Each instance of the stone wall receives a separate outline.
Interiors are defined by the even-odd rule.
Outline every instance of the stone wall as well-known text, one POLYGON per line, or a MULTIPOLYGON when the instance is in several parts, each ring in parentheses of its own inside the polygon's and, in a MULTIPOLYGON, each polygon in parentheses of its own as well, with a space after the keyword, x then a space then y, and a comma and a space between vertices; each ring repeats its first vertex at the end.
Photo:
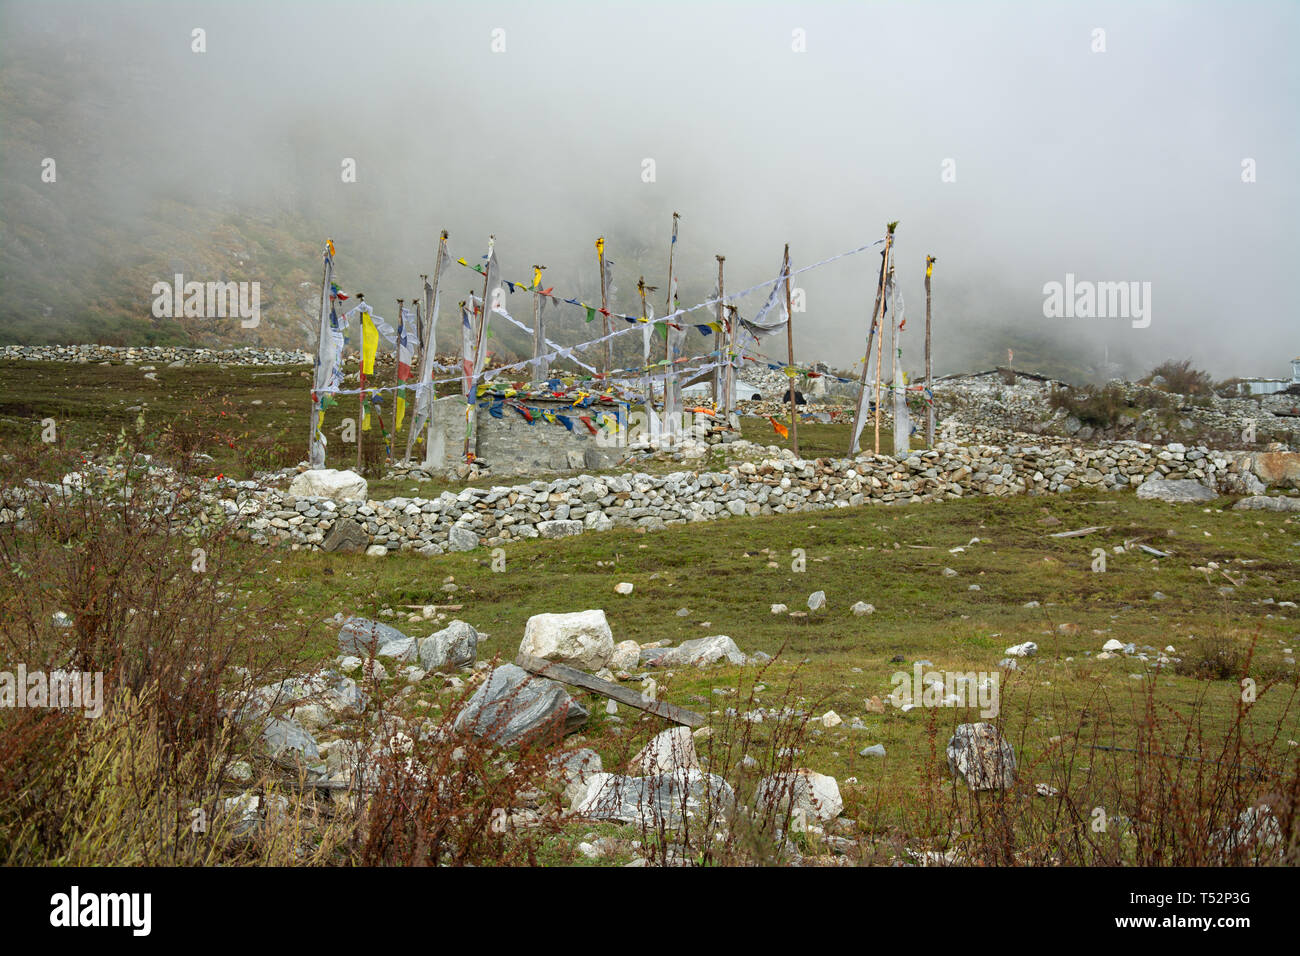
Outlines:
POLYGON ((901 459, 886 457, 806 461, 784 456, 737 464, 721 472, 579 476, 443 494, 433 499, 408 498, 346 503, 293 497, 274 489, 251 491, 221 503, 229 514, 246 513, 245 525, 254 541, 330 550, 364 545, 377 554, 406 549, 435 554, 539 537, 553 538, 618 527, 659 529, 671 524, 874 504, 907 504, 976 495, 1055 494, 1077 489, 1118 490, 1135 487, 1148 477, 1193 479, 1223 494, 1254 494, 1264 490, 1265 482, 1300 487, 1300 458, 1288 455, 1286 468, 1276 460, 1256 463, 1254 454, 1122 442, 1091 448, 1068 444, 1024 446, 958 446, 947 442, 901 459))
POLYGON ((201 364, 262 365, 313 365, 313 357, 309 352, 266 347, 245 347, 229 349, 218 349, 165 346, 124 347, 84 344, 63 346, 49 345, 0 345, 0 360, 27 361, 53 361, 86 364, 90 363, 131 364, 146 362, 174 364, 178 367, 201 364))
MULTIPOLYGON (((505 407, 501 418, 496 418, 480 407, 477 414, 475 457, 490 466, 492 474, 502 476, 575 471, 585 469, 595 470, 611 467, 621 458, 620 449, 601 443, 579 419, 580 415, 593 416, 597 409, 574 409, 569 402, 541 400, 529 397, 525 403, 531 408, 543 408, 566 415, 574 421, 572 432, 561 425, 540 421, 531 425, 513 408, 505 407)), ((465 431, 465 401, 458 396, 435 400, 433 409, 434 437, 424 466, 426 471, 449 471, 462 462, 465 431)), ((626 420, 624 409, 620 414, 626 420)))

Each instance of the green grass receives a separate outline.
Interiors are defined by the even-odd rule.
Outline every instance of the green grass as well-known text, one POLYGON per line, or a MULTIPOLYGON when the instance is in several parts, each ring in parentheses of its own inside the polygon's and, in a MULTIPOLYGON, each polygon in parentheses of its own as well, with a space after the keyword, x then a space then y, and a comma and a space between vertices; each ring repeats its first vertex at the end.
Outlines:
MULTIPOLYGON (((1130 493, 1076 493, 1064 496, 977 498, 906 507, 873 506, 682 525, 653 534, 622 530, 508 544, 505 573, 493 572, 488 550, 428 557, 399 553, 382 559, 244 545, 263 566, 261 573, 293 585, 297 613, 317 622, 304 657, 324 662, 334 658, 336 627, 322 622, 338 612, 376 617, 387 607, 400 613, 385 619, 420 637, 439 625, 406 621, 406 606, 464 604, 452 613, 490 635, 479 654, 512 659, 531 614, 604 608, 616 640, 673 641, 726 633, 745 651, 781 655, 763 674, 759 702, 777 706, 788 687, 816 715, 833 708, 846 722, 836 729, 813 728, 798 763, 840 779, 850 808, 877 807, 884 819, 902 821, 924 775, 943 765, 943 747, 955 723, 981 719, 973 709, 924 709, 868 714, 864 701, 891 692, 891 675, 924 658, 940 670, 995 671, 1006 647, 1032 639, 1041 650, 1004 677, 1001 710, 1027 779, 1044 772, 1058 734, 1120 747, 1132 745, 1143 722, 1142 701, 1152 670, 1134 659, 1091 660, 1108 638, 1187 653, 1203 641, 1258 642, 1249 673, 1261 683, 1295 674, 1279 651, 1297 642, 1299 612, 1264 601, 1300 601, 1297 520, 1282 513, 1230 511, 1226 500, 1206 509, 1139 500, 1130 493), (816 589, 826 591, 828 608, 797 618, 768 612, 774 602, 799 612, 816 589), (1111 549, 1134 538, 1172 554, 1163 559, 1111 549), (1096 525, 1109 529, 1073 539, 1050 539, 1049 532, 1096 525), (1106 548, 1108 571, 1092 572, 1092 550, 1106 548), (848 609, 857 600, 874 604, 875 614, 856 618, 848 609), (884 743, 888 758, 860 758, 858 750, 884 743), (791 570, 795 548, 806 552, 806 572, 791 570), (1237 582, 1200 570, 1213 561, 1237 582), (630 597, 612 591, 620 580, 635 584, 630 597), (847 728, 859 716, 868 729, 847 728)), ((248 473, 265 459, 300 460, 306 410, 304 369, 159 369, 159 385, 134 368, 13 363, 0 370, 0 438, 33 440, 42 417, 55 417, 68 445, 84 448, 134 424, 140 404, 150 429, 187 421, 213 472, 248 473)), ((1227 729, 1240 699, 1236 680, 1205 681, 1175 674, 1171 666, 1159 675, 1154 695, 1173 733, 1203 698, 1199 720, 1209 736, 1227 729)), ((755 669, 719 668, 658 674, 662 698, 706 713, 741 703, 755 669), (714 696, 713 689, 740 686, 735 697, 714 696)), ((1248 716, 1254 730, 1280 729, 1279 748, 1300 737, 1300 722, 1283 686, 1264 694, 1248 716)), ((590 701, 593 718, 583 736, 615 770, 628 742, 603 715, 603 701, 590 701)), ((799 434, 804 455, 843 456, 849 425, 805 425, 799 434)), ((371 496, 437 494, 446 484, 374 481, 371 496)), ((744 436, 764 444, 783 444, 764 420, 745 420, 744 436)), ((623 708, 619 714, 641 733, 660 724, 623 708)), ((680 470, 687 466, 651 461, 634 468, 680 470)))
MULTIPOLYGON (((504 573, 492 572, 487 552, 422 557, 397 554, 383 559, 300 553, 285 557, 275 573, 295 582, 305 612, 324 618, 338 611, 375 616, 385 606, 464 603, 454 615, 491 634, 480 653, 513 659, 529 615, 603 607, 617 640, 683 640, 720 633, 730 635, 746 653, 782 654, 763 676, 767 706, 792 682, 813 713, 835 709, 847 726, 815 732, 801 764, 842 779, 858 777, 858 798, 903 802, 930 756, 931 719, 936 720, 941 751, 953 724, 980 719, 973 710, 865 713, 864 700, 891 692, 890 676, 924 658, 943 671, 995 671, 1006 647, 1032 639, 1041 648, 1002 684, 1003 717, 1025 731, 1015 745, 1025 768, 1047 753, 1053 734, 1095 732, 1104 744, 1132 745, 1144 684, 1129 675, 1151 671, 1137 660, 1090 661, 1108 638, 1188 652, 1195 638, 1224 634, 1240 645, 1259 635, 1252 675, 1294 674, 1282 664, 1281 642, 1295 646, 1296 617, 1261 600, 1296 600, 1296 524, 1284 516, 1185 508, 1113 494, 1046 498, 974 499, 904 508, 871 507, 673 527, 653 535, 626 531, 509 545, 504 573), (1136 553, 1110 554, 1105 574, 1091 571, 1092 548, 1118 546, 1131 537, 1149 540, 1173 556, 1157 560, 1136 553), (1039 521, 1049 512, 1069 528, 1104 523, 1113 529, 1074 539, 1051 539, 1039 521), (800 619, 768 613, 773 602, 801 611, 811 591, 825 590, 829 607, 800 619), (1241 583, 1230 595, 1193 568, 1214 560, 1241 583), (876 742, 886 745, 887 759, 859 758, 856 751, 876 742), (875 614, 855 618, 848 609, 858 599, 874 604, 875 614), (793 548, 805 549, 807 571, 791 571, 793 548), (636 585, 630 597, 613 593, 620 580, 636 585), (846 728, 854 716, 863 718, 867 731, 846 728), (447 575, 455 577, 455 592, 441 589, 447 575)), ((711 693, 716 687, 738 687, 753 670, 723 667, 658 675, 664 699, 705 712, 736 703, 711 693)), ((1208 685, 1209 728, 1226 728, 1239 693, 1235 681, 1201 682, 1166 669, 1158 677, 1158 701, 1172 712, 1186 711, 1208 685)), ((1300 737, 1297 714, 1283 706, 1286 687, 1265 696, 1250 717, 1261 728, 1282 725, 1282 742, 1300 737)), ((608 761, 615 758, 623 741, 603 734, 598 716, 587 735, 608 761)), ((321 625, 319 655, 332 656, 334 627, 321 625)), ((423 623, 406 627, 420 637, 436 628, 423 623)))

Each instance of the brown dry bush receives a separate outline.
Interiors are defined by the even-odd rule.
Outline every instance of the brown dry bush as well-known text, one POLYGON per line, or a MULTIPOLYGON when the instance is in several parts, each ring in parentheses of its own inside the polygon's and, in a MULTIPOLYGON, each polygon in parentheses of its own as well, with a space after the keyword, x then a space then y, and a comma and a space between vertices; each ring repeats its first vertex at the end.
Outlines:
MULTIPOLYGON (((1282 727, 1295 716, 1297 700, 1296 679, 1266 682, 1253 702, 1239 701, 1227 726, 1211 731, 1209 684, 1201 689, 1191 705, 1180 709, 1160 702, 1158 672, 1135 697, 1130 717, 1137 730, 1130 746, 1114 742, 1106 729, 1115 724, 1116 706, 1099 688, 1081 710, 1075 706, 1075 725, 1045 747, 1031 747, 1037 734, 1030 715, 1070 711, 1065 699, 1032 700, 1016 710, 1026 715, 1018 727, 998 722, 1020 759, 1015 787, 1002 791, 972 792, 962 780, 949 777, 942 749, 934 745, 919 804, 912 813, 910 857, 942 865, 1159 866, 1290 865, 1300 861, 1300 754, 1287 749, 1282 727), (1251 710, 1268 694, 1282 695, 1283 719, 1259 724, 1249 719, 1251 710), (1031 748, 1038 750, 1031 761, 1023 757, 1031 748)), ((942 739, 937 711, 931 711, 935 743, 942 739)), ((1249 668, 1249 651, 1242 666, 1249 668)))
MULTIPOLYGON (((357 807, 351 849, 353 861, 360 865, 439 866, 536 865, 542 847, 565 825, 559 798, 550 788, 566 716, 563 712, 524 739, 505 745, 495 742, 501 735, 506 713, 520 690, 507 696, 496 721, 469 733, 454 726, 471 693, 468 686, 438 720, 422 722, 374 747, 357 746, 350 777, 365 802, 357 807)), ((383 701, 378 699, 375 723, 384 727, 383 701)))
MULTIPOLYGON (((292 668, 294 647, 303 647, 302 625, 289 623, 286 598, 257 578, 252 562, 233 547, 233 525, 221 509, 208 509, 206 523, 199 523, 199 483, 183 476, 150 474, 149 440, 123 434, 101 474, 62 448, 18 446, 0 458, 0 483, 9 520, 0 522, 0 662, 6 671, 51 672, 63 669, 101 675, 104 716, 96 720, 66 709, 5 708, 0 711, 0 861, 41 864, 73 857, 81 862, 113 863, 138 827, 128 815, 97 814, 93 835, 68 829, 67 821, 84 817, 85 778, 98 772, 86 762, 101 758, 115 767, 100 806, 155 805, 201 807, 215 816, 218 787, 233 759, 252 746, 255 728, 237 723, 252 688, 292 668), (124 752, 110 730, 121 727, 117 707, 128 705, 142 737, 124 752), (69 480, 42 484, 28 480, 32 474, 67 475, 69 480), (88 854, 92 846, 117 849, 103 858, 88 854), (138 764, 122 763, 120 753, 140 755, 138 764)), ((207 851, 173 839, 138 845, 134 861, 156 863, 196 862, 207 851)))

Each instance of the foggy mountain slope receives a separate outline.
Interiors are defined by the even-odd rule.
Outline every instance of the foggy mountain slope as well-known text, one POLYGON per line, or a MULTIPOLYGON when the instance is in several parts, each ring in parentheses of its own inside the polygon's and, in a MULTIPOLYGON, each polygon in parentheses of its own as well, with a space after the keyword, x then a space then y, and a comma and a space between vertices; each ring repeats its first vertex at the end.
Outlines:
MULTIPOLYGON (((798 267, 871 241, 898 218, 898 277, 909 315, 903 367, 920 370, 924 255, 935 254, 935 370, 942 373, 1005 363, 1079 381, 1100 375, 1104 355, 1132 376, 1169 357, 1190 357, 1216 374, 1283 374, 1276 357, 1300 353, 1286 279, 1296 248, 1297 183, 1278 172, 1295 165, 1296 130, 1280 118, 1300 87, 1288 44, 1297 34, 1294 9, 1262 3, 1248 19, 1100 4, 1085 15, 1014 4, 978 8, 812 5, 797 15, 759 5, 662 6, 650 22, 613 8, 439 3, 366 7, 347 3, 24 4, 0 2, 0 341, 312 345, 322 240, 335 239, 339 282, 395 321, 395 298, 419 295, 419 273, 431 271, 439 229, 449 229, 451 256, 479 263, 491 232, 506 279, 529 281, 536 262, 559 295, 599 301, 594 238, 604 234, 616 277, 611 309, 635 314, 637 277, 657 287, 652 308, 664 314, 671 212, 683 214, 675 264, 684 306, 709 297, 723 253, 728 292, 774 278, 785 241, 798 267), (151 317, 151 286, 179 272, 193 280, 260 282, 262 325, 151 317), (1045 318, 1043 286, 1072 273, 1086 280, 1151 281, 1155 306, 1148 329, 1122 319, 1045 318), (1109 28, 1109 52, 1088 51, 1094 18, 1109 28), (1259 158, 1259 183, 1240 182, 1242 156, 1259 158), (791 27, 807 30, 807 53, 791 53, 791 27), (40 181, 43 158, 57 160, 57 183, 40 181), (195 26, 207 29, 207 52, 190 51, 195 26), (356 182, 342 182, 340 163, 355 160, 356 182), (956 180, 940 179, 947 158, 955 157, 956 180), (500 55, 489 48, 496 28, 507 38, 500 55)), ((861 357, 879 257, 869 251, 799 277, 809 308, 794 319, 796 360, 847 367, 861 357)), ((482 291, 482 277, 455 263, 444 274, 440 345, 453 348, 457 302, 482 291)), ((580 311, 563 305, 547 326, 566 345, 595 334, 580 311)), ((499 323, 490 348, 507 358, 528 352, 526 335, 499 323)), ((639 335, 618 339, 617 362, 639 363, 639 335)), ((531 324, 527 294, 512 295, 509 310, 531 324)), ((711 340, 692 332, 687 353, 708 352, 711 340)), ((762 292, 738 303, 744 316, 756 312, 762 292)), ((768 340, 765 351, 783 360, 784 343, 768 340)))

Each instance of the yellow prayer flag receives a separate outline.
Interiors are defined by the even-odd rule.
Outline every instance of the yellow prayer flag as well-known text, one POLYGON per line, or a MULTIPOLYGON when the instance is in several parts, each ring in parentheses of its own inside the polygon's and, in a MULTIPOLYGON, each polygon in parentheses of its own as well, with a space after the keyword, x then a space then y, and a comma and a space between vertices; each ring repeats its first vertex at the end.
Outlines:
POLYGON ((394 427, 395 431, 400 428, 404 418, 405 406, 405 400, 399 392, 396 400, 395 409, 395 423, 394 427))
POLYGON ((603 237, 596 239, 595 244, 598 256, 603 256, 604 242, 603 237))
POLYGON ((379 333, 371 318, 369 313, 362 312, 362 358, 364 375, 373 375, 379 337, 379 333))

